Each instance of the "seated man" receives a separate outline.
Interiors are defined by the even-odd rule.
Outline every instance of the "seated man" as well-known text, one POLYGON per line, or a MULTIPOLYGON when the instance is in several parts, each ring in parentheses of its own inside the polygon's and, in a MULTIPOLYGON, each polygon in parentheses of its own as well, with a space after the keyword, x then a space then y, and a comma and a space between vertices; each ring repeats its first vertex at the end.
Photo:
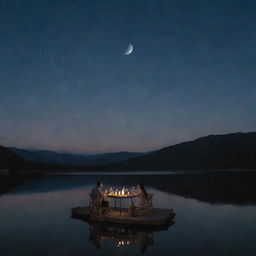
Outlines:
POLYGON ((109 201, 105 193, 103 192, 102 191, 103 184, 100 180, 99 183, 98 181, 96 187, 93 188, 91 192, 91 195, 99 198, 100 200, 101 198, 101 207, 109 207, 109 201))

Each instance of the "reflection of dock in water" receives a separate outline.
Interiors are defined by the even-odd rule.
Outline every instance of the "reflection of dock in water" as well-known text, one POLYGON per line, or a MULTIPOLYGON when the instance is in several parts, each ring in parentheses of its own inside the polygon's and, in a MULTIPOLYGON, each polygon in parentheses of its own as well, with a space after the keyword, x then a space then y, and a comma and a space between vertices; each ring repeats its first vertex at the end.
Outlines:
POLYGON ((117 247, 136 245, 139 247, 141 252, 145 252, 147 247, 153 244, 153 233, 158 231, 167 230, 170 226, 174 224, 173 220, 175 216, 173 209, 165 209, 157 208, 149 209, 142 214, 140 213, 133 215, 131 213, 127 208, 121 208, 117 211, 110 209, 102 214, 95 214, 90 207, 77 207, 72 209, 71 208, 72 217, 75 218, 85 220, 89 225, 89 240, 95 244, 97 248, 101 248, 101 242, 105 240, 113 241, 117 247))
POLYGON ((116 245, 118 247, 128 246, 133 245, 137 245, 142 253, 146 251, 146 248, 154 243, 153 234, 155 232, 163 230, 167 230, 170 226, 174 224, 174 222, 165 227, 159 228, 147 228, 131 226, 124 226, 109 224, 105 224, 92 222, 88 222, 89 228, 89 240, 93 242, 98 249, 101 249, 101 241, 108 240, 113 241, 116 245))

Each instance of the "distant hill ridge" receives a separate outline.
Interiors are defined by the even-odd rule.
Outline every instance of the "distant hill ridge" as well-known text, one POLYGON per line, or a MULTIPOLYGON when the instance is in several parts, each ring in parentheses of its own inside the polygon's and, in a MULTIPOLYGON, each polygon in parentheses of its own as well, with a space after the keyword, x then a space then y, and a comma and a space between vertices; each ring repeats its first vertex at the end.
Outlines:
POLYGON ((88 155, 69 153, 62 153, 46 150, 33 150, 23 149, 12 147, 7 148, 14 152, 18 156, 29 161, 33 161, 51 164, 69 165, 76 166, 97 165, 108 164, 117 162, 129 159, 135 157, 143 155, 143 153, 135 152, 127 152, 123 151, 123 152, 110 153, 94 154, 88 155))
POLYGON ((16 164, 19 164, 23 162, 24 161, 13 152, 4 147, 0 146, 0 169, 10 168, 14 168, 16 164))
POLYGON ((103 171, 110 170, 145 170, 200 169, 256 169, 256 132, 251 132, 247 133, 236 133, 221 135, 211 135, 186 142, 163 148, 159 150, 148 153, 131 153, 127 152, 111 153, 89 156, 77 155, 64 153, 60 153, 48 151, 33 151, 11 148, 12 151, 4 147, 0 147, 0 168, 29 169, 39 169, 77 170, 85 170, 90 171, 99 170, 103 171))
POLYGON ((109 166, 110 169, 131 170, 159 170, 182 169, 212 169, 243 168, 256 169, 256 132, 251 132, 247 133, 236 133, 221 135, 210 135, 205 137, 201 137, 195 140, 182 143, 166 147, 148 155, 138 157, 109 166))

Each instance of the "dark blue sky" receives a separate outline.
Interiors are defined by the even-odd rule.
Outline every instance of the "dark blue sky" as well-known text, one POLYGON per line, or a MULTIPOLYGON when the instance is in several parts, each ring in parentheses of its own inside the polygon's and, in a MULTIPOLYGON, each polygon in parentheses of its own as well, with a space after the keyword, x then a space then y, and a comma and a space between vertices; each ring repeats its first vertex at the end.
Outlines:
POLYGON ((256 131, 256 1, 232 0, 136 0, 86 0, 0 0, 0 144, 8 146, 27 147, 88 153, 125 150, 130 151, 146 151, 206 135, 242 131, 256 131), (130 42, 134 47, 133 53, 127 56, 123 54, 130 42))

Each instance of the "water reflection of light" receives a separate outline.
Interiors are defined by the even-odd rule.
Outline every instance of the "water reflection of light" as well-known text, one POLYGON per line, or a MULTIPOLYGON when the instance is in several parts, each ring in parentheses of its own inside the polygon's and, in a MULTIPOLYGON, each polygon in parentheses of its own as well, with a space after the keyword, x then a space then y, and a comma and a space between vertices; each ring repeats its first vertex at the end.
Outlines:
POLYGON ((120 240, 122 241, 117 241, 117 246, 120 247, 127 245, 131 245, 133 241, 127 240, 120 240))

